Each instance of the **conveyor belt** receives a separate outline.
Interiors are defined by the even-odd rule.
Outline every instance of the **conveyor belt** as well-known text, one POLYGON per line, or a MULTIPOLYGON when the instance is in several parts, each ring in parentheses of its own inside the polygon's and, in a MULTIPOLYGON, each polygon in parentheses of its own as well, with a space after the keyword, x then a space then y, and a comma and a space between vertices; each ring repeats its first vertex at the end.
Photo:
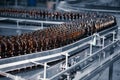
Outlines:
POLYGON ((93 67, 93 65, 89 67, 84 71, 83 72, 81 75, 81 76, 78 77, 77 75, 77 77, 78 79, 83 80, 87 80, 92 78, 96 75, 101 71, 105 69, 111 64, 118 60, 120 57, 120 50, 117 51, 112 55, 108 57, 103 61, 96 63, 97 65, 94 65, 93 67), (99 63, 101 65, 98 65, 99 63), (89 72, 88 70, 89 68, 89 72))
MULTIPOLYGON (((59 76, 63 75, 64 74, 71 71, 72 69, 75 69, 77 66, 80 66, 81 64, 84 63, 85 61, 89 61, 90 58, 93 58, 93 56, 95 56, 98 55, 100 52, 106 49, 111 47, 111 46, 115 45, 118 42, 118 40, 106 46, 106 47, 104 47, 103 49, 99 50, 94 53, 91 56, 89 56, 86 58, 82 60, 77 63, 75 65, 73 65, 74 66, 68 67, 68 69, 65 70, 60 72, 61 72, 53 76, 51 78, 49 78, 50 80, 55 80, 59 78, 59 76)), ((106 61, 109 61, 111 59, 112 60, 112 58, 114 58, 114 56, 116 56, 119 55, 119 53, 115 53, 115 54, 111 55, 106 58, 105 58, 105 60, 103 59, 104 60, 104 64, 106 61), (108 60, 109 57, 109 60, 108 60), (115 55, 113 56, 113 55, 115 55)), ((88 74, 83 72, 85 74, 89 76, 90 74, 88 74)), ((100 66, 104 66, 102 65, 103 63, 100 64, 100 66)), ((89 70, 86 71, 89 72, 89 70)), ((83 78, 83 77, 80 77, 83 78)), ((82 76, 82 74, 81 75, 82 76)), ((99 58, 98 58, 99 59, 99 58)), ((87 64, 88 65, 88 64, 87 64)), ((97 64, 98 65, 98 64, 97 64)), ((85 75, 84 75, 85 76, 85 75)), ((80 78, 79 79, 80 79, 80 78)), ((83 80, 84 80, 84 79, 83 80)), ((87 79, 86 79, 87 80, 87 79)))
MULTIPOLYGON (((39 53, 40 52, 33 54, 23 55, 22 57, 22 55, 17 57, 13 57, 5 59, 1 59, 0 62, 0 70, 5 72, 17 69, 29 67, 27 66, 33 66, 35 65, 31 62, 38 61, 41 63, 47 62, 51 62, 64 58, 63 54, 68 53, 70 54, 68 55, 72 55, 89 46, 90 45, 88 45, 91 40, 93 36, 89 36, 91 37, 88 37, 82 40, 76 42, 72 44, 68 45, 64 47, 53 50, 41 52, 39 53)), ((108 35, 108 31, 110 33, 116 31, 117 27, 118 26, 114 27, 113 27, 105 30, 101 32, 100 31, 100 35, 106 35, 106 32, 108 35)))
POLYGON ((11 74, 2 72, 3 71, 0 71, 0 75, 8 77, 9 79, 18 80, 26 80, 20 77, 16 76, 15 76, 11 74))
POLYGON ((6 25, 2 25, 1 27, 0 25, 0 28, 6 29, 10 29, 21 30, 34 30, 32 31, 43 29, 41 27, 31 26, 23 26, 15 27, 11 27, 6 25))
POLYGON ((14 21, 18 22, 16 21, 21 22, 31 22, 40 23, 53 24, 61 24, 65 22, 63 22, 51 21, 45 21, 35 20, 23 19, 11 18, 0 17, 0 20, 9 20, 14 21))
POLYGON ((90 9, 85 7, 81 7, 80 9, 80 7, 78 8, 77 6, 75 7, 69 4, 65 3, 61 3, 61 6, 58 7, 59 10, 68 11, 66 12, 76 11, 74 12, 78 11, 76 12, 81 11, 94 11, 101 12, 114 13, 120 13, 120 11, 116 10, 109 10, 105 9, 107 10, 101 9, 90 9))

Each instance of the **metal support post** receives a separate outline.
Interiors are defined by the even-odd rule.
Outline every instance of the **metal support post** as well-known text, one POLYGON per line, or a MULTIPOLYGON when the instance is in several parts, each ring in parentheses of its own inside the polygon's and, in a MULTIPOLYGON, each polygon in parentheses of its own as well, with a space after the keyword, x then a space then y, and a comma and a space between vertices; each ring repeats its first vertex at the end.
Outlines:
POLYGON ((115 34, 117 33, 113 32, 113 43, 115 40, 115 34))
POLYGON ((86 49, 84 57, 85 59, 88 55, 88 51, 86 49))
MULTIPOLYGON (((113 74, 113 62, 109 67, 109 80, 112 80, 113 74)), ((109 49, 111 50, 110 54, 111 56, 114 52, 114 48, 112 47, 109 49)))
POLYGON ((100 46, 101 46, 101 37, 97 38, 97 45, 100 46))
POLYGON ((102 48, 104 48, 105 44, 105 37, 103 35, 102 40, 102 48))
POLYGON ((19 21, 17 21, 17 31, 16 31, 18 35, 21 35, 21 29, 20 31, 19 21))
POLYGON ((98 59, 100 63, 101 59, 101 54, 98 54, 99 59, 98 59))
POLYGON ((36 79, 36 80, 40 80, 40 75, 38 75, 36 79))
POLYGON ((105 60, 106 55, 104 51, 103 52, 103 57, 105 60))
POLYGON ((67 80, 70 80, 70 76, 71 75, 67 74, 67 80))
POLYGON ((117 38, 120 40, 120 29, 118 28, 117 38))
POLYGON ((97 33, 95 33, 93 37, 93 39, 92 44, 95 45, 96 45, 97 35, 97 33))
POLYGON ((67 53, 62 53, 62 55, 64 55, 66 59, 65 65, 65 69, 69 68, 68 67, 68 58, 69 54, 66 52, 67 53))
POLYGON ((19 26, 19 21, 17 21, 17 29, 19 26))
POLYGON ((65 67, 67 70, 68 66, 68 53, 66 53, 65 57, 66 55, 66 67, 65 67))
POLYGON ((113 72, 113 64, 111 64, 109 68, 109 80, 112 80, 113 72))
POLYGON ((90 43, 90 55, 92 55, 92 43, 90 43))
POLYGON ((100 42, 100 35, 98 33, 95 33, 93 37, 95 38, 94 38, 92 43, 93 45, 98 45, 98 46, 101 44, 99 43, 100 42), (99 42, 98 42, 99 41, 99 42))
POLYGON ((45 61, 44 66, 44 80, 46 80, 46 75, 47 63, 45 61))
MULTIPOLYGON (((100 37, 102 38, 102 50, 104 48, 105 44, 105 37, 104 36, 100 37)), ((103 58, 105 59, 106 56, 104 50, 103 53, 103 58)))

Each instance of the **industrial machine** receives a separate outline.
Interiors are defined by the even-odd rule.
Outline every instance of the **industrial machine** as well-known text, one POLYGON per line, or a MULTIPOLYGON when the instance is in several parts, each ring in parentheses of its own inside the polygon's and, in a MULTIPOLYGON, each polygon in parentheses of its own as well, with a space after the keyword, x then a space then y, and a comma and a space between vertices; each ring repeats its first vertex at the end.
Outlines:
MULTIPOLYGON (((120 56, 119 50, 115 50, 120 48, 119 47, 119 40, 117 36, 117 33, 118 27, 116 24, 116 19, 114 16, 107 14, 103 13, 89 12, 64 12, 64 13, 57 11, 52 11, 35 9, 7 8, 0 8, 0 12, 1 20, 5 20, 16 21, 18 27, 18 23, 26 21, 27 22, 33 22, 40 23, 38 22, 47 23, 55 22, 58 25, 51 25, 47 28, 43 28, 35 31, 12 36, 0 36, 0 75, 10 78, 14 80, 69 80, 76 79, 77 74, 78 75, 80 75, 77 79, 83 80, 87 80, 95 76, 97 72, 98 72, 103 69, 104 69, 117 60, 120 56), (26 73, 25 71, 28 70, 28 73, 30 69, 34 71, 35 68, 39 68, 33 75, 30 71, 31 76, 26 75, 24 76, 14 75, 12 74, 17 74, 21 72, 26 73), (38 20, 40 19, 44 21, 43 22, 38 20), (56 22, 57 20, 58 24, 56 22)), ((1 77, 1 79, 4 78, 5 77, 1 77)))

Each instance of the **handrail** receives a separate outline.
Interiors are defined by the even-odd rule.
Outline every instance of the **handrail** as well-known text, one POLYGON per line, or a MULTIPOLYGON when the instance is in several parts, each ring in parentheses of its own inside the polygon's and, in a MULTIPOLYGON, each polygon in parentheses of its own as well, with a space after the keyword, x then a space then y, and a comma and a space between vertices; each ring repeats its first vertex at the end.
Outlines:
POLYGON ((0 71, 0 75, 10 78, 14 80, 25 80, 25 79, 18 76, 15 76, 11 74, 0 71))
POLYGON ((11 18, 4 17, 0 17, 1 19, 14 21, 25 22, 29 22, 42 23, 55 24, 61 24, 65 22, 63 22, 51 21, 44 21, 36 20, 24 19, 11 18))
POLYGON ((64 6, 63 4, 61 8, 61 6, 57 8, 64 10, 65 11, 79 11, 77 10, 81 11, 79 10, 88 11, 94 11, 105 12, 109 12, 120 13, 120 11, 116 10, 110 10, 98 9, 94 9, 82 8, 72 7, 74 6, 68 5, 66 2, 64 6), (67 9, 64 8, 67 7, 67 9), (66 5, 67 5, 67 6, 66 7, 66 5))
MULTIPOLYGON (((112 33, 113 32, 115 31, 110 31, 106 34, 103 35, 106 36, 112 33)), ((38 75, 42 74, 42 72, 41 72, 39 73, 38 73, 32 77, 32 78, 38 75)), ((50 68, 47 70, 50 71, 50 68)), ((89 42, 88 41, 88 43, 89 43, 89 42)), ((49 78, 49 77, 48 76, 48 78, 49 78)))
POLYGON ((26 27, 22 26, 18 27, 20 28, 16 27, 9 27, 6 25, 2 26, 0 26, 0 28, 4 28, 5 30, 5 28, 18 30, 36 30, 43 29, 40 27, 33 26, 29 27, 25 26, 26 27))
MULTIPOLYGON (((75 42, 75 43, 65 46, 65 47, 68 47, 74 45, 74 44, 78 44, 78 42, 83 42, 84 40, 89 39, 89 40, 87 40, 87 42, 83 44, 83 43, 79 43, 79 44, 81 44, 81 45, 76 45, 76 47, 72 47, 72 48, 67 48, 67 50, 64 51, 63 49, 61 52, 58 52, 57 54, 54 53, 54 54, 51 54, 46 56, 43 56, 41 57, 41 56, 40 57, 33 58, 32 59, 30 58, 30 59, 20 60, 20 61, 14 61, 14 62, 11 62, 6 64, 1 64, 0 69, 3 69, 7 67, 12 67, 12 66, 21 65, 22 64, 30 63, 31 61, 43 61, 44 60, 52 59, 53 62, 53 58, 57 58, 60 57, 60 56, 63 57, 62 55, 63 53, 69 53, 78 49, 81 47, 87 45, 89 42, 92 39, 93 35, 86 38, 85 38, 79 41, 75 42), (62 52, 63 51, 63 52, 62 52)), ((112 28, 111 29, 108 29, 100 32, 99 34, 101 35, 101 33, 102 33, 108 30, 108 31, 111 30, 112 28)), ((57 50, 57 49, 53 49, 53 50, 57 50)), ((32 54, 28 54, 28 55, 32 55, 32 54)), ((105 35, 105 34, 102 34, 102 35, 105 35)), ((62 50, 64 47, 62 47, 62 50)), ((109 32, 110 34, 111 32, 109 32)), ((46 53, 47 51, 45 51, 46 53)), ((10 59, 12 59, 11 57, 10 59)), ((1 61, 3 60, 1 59, 1 61)), ((57 48, 60 49, 60 48, 57 48)), ((4 62, 4 59, 3 59, 4 62)), ((114 28, 114 27, 113 27, 114 28)), ((108 33, 107 33, 108 34, 108 33)), ((52 50, 51 51, 52 51, 52 50)), ((39 53, 39 52, 38 52, 39 53)), ((56 60, 56 59, 55 60, 56 60)))
POLYGON ((118 51, 105 59, 105 60, 100 63, 101 64, 95 67, 94 66, 92 70, 91 68, 91 72, 90 70, 85 76, 85 74, 80 77, 80 79, 87 80, 95 76, 96 75, 97 75, 98 72, 104 69, 108 66, 111 64, 109 63, 112 63, 119 59, 120 57, 120 50, 118 51), (94 74, 94 73, 95 73, 96 74, 94 74))
POLYGON ((70 67, 69 66, 66 70, 62 71, 59 73, 50 78, 50 80, 51 80, 57 77, 70 70, 82 63, 87 60, 94 56, 105 49, 113 45, 119 41, 120 40, 115 40, 117 41, 113 42, 110 44, 101 49, 96 52, 92 54, 86 58, 80 61, 74 65, 70 67))

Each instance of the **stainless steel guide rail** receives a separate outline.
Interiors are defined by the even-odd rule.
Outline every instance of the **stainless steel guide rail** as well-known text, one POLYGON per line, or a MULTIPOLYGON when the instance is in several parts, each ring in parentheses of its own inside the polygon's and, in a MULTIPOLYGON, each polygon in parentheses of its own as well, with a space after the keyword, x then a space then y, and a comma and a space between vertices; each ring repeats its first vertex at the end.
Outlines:
POLYGON ((61 24, 65 22, 63 22, 51 21, 45 21, 35 20, 23 19, 11 18, 4 17, 0 17, 0 20, 9 20, 14 21, 18 22, 16 21, 21 22, 29 22, 42 23, 55 24, 61 24))
POLYGON ((82 7, 79 7, 79 8, 76 6, 74 6, 70 4, 68 4, 64 2, 63 1, 60 5, 59 7, 58 5, 58 9, 61 10, 70 12, 71 11, 94 11, 101 12, 114 13, 120 13, 120 11, 118 10, 114 10, 100 9, 91 9, 84 7, 86 8, 82 7))
POLYGON ((0 75, 5 76, 13 80, 26 80, 18 76, 15 76, 11 74, 0 71, 0 75))
MULTIPOLYGON (((48 65, 46 64, 50 62, 51 62, 64 58, 66 58, 66 69, 68 69, 67 64, 69 54, 70 55, 72 55, 89 46, 91 42, 93 43, 92 40, 93 42, 94 35, 93 35, 91 36, 90 36, 74 43, 63 47, 61 48, 56 49, 48 51, 33 53, 34 54, 23 55, 9 58, 3 59, 0 60, 0 71, 5 72, 14 70, 22 68, 25 68, 29 66, 36 65, 40 65, 44 66, 44 72, 48 71, 47 70, 46 66, 47 67, 48 67, 52 68, 48 65)), ((108 29, 102 31, 98 33, 101 36, 106 36, 106 38, 109 34, 113 35, 112 34, 117 31, 117 26, 113 26, 115 27, 112 27, 108 29)), ((45 72, 44 74, 44 78, 41 79, 46 79, 47 76, 45 72)), ((90 56, 92 55, 92 51, 90 55, 90 56)), ((38 74, 37 76, 39 76, 38 74)))
POLYGON ((17 18, 7 18, 7 17, 0 17, 0 21, 4 21, 5 20, 15 21, 17 24, 16 25, 17 25, 17 27, 5 27, 5 26, 0 26, 0 28, 18 29, 18 30, 39 30, 39 29, 43 29, 44 27, 43 24, 61 24, 65 22, 58 22, 58 21, 40 21, 41 20, 17 19, 17 18), (31 28, 26 26, 21 26, 19 25, 20 22, 31 22, 31 23, 40 23, 41 25, 40 27, 35 27, 35 28, 34 27, 31 27, 31 28), (36 29, 35 29, 36 28, 36 29))
MULTIPOLYGON (((61 68, 59 67, 61 63, 58 63, 58 65, 56 65, 48 69, 46 72, 42 72, 35 75, 32 77, 29 78, 29 80, 33 80, 33 79, 37 80, 37 79, 41 79, 41 80, 48 79, 48 80, 50 79, 51 80, 52 78, 55 77, 55 76, 58 77, 58 76, 56 76, 58 74, 59 76, 65 73, 61 73, 60 69, 57 68, 61 68), (46 75, 44 76, 44 74, 43 73, 46 73, 46 75), (51 72, 54 71, 54 73, 51 72), (61 74, 59 74, 59 71, 61 74), (52 77, 53 74, 54 76, 52 77), (46 77, 46 75, 48 76, 46 77), (50 78, 51 76, 52 78, 50 78), (47 73, 46 73, 47 72, 47 73), (38 78, 39 77, 39 78, 38 78), (37 78, 37 79, 36 79, 37 78)), ((104 41, 103 41, 103 43, 102 43, 102 48, 96 52, 95 52, 97 55, 102 54, 100 52, 103 52, 103 50, 107 49, 108 48, 114 45, 117 44, 118 40, 117 41, 115 41, 116 40, 114 35, 113 38, 112 38, 113 42, 115 41, 115 43, 112 43, 113 44, 107 45, 107 47, 104 45, 104 41)), ((114 34, 114 32, 109 32, 99 37, 103 38, 104 40, 105 38, 102 37, 105 37, 111 34, 114 34)), ((93 55, 93 52, 92 52, 93 50, 91 50, 92 49, 90 45, 90 53, 88 54, 90 56, 93 55)), ((66 58, 65 69, 67 70, 67 67, 66 67, 68 62, 68 59, 66 58)), ((92 44, 93 45, 92 43, 94 42, 91 40, 91 42, 90 43, 88 42, 88 44, 90 44, 91 45, 92 44)), ((104 57, 106 57, 106 55, 104 54, 104 57)), ((69 55, 69 53, 68 54, 66 53, 67 55, 69 55)), ((55 78, 55 80, 58 80, 55 78)), ((86 56, 86 57, 88 57, 86 56)), ((88 58, 88 59, 90 59, 88 58)), ((101 46, 101 45, 100 45, 101 46)), ((96 55, 95 56, 96 56, 96 55)), ((79 64, 80 65, 80 64, 79 64)), ((68 68, 69 68, 69 67, 68 68)), ((70 71, 70 70, 69 70, 70 71)))
MULTIPOLYGON (((60 68, 59 66, 60 66, 61 63, 59 63, 58 65, 56 65, 55 66, 47 70, 47 75, 48 75, 47 78, 49 80, 50 79, 51 80, 51 79, 54 79, 54 77, 58 77, 58 74, 59 76, 63 74, 66 73, 66 70, 69 72, 70 72, 71 69, 73 69, 74 67, 71 68, 71 67, 69 67, 67 68, 65 67, 65 69, 66 69, 65 72, 62 73, 58 68, 60 68), (51 75, 54 75, 53 77, 50 78, 51 75), (54 73, 51 72, 54 71, 54 73), (70 71, 69 68, 70 68, 70 71), (55 71, 55 70, 57 70, 55 71), (51 70, 50 70, 51 69, 51 70), (68 69, 68 70, 67 69, 68 69), (60 73, 59 73, 60 72, 60 73), (49 76, 49 77, 48 76, 49 76)), ((95 56, 101 54, 104 50, 108 49, 110 47, 117 44, 119 42, 119 40, 113 39, 113 43, 112 44, 106 46, 105 47, 103 46, 103 48, 101 48, 101 49, 93 53, 91 53, 91 54, 89 53, 90 54, 89 57, 85 57, 85 59, 82 60, 83 61, 83 63, 80 60, 81 64, 84 64, 84 62, 88 61, 86 59, 88 59, 89 62, 90 58, 93 58, 94 56, 92 56, 93 55, 95 54, 95 56), (116 40, 116 41, 115 40, 116 40), (115 41, 115 42, 114 41, 115 41), (91 56, 92 56, 92 57, 91 56)), ((45 76, 43 74, 44 72, 43 73, 39 73, 40 74, 34 75, 34 76, 29 78, 29 80, 32 80, 34 79, 37 80, 36 77, 38 78, 39 75, 41 80, 45 78, 41 78, 41 77, 45 76)), ((103 55, 103 57, 106 57, 107 54, 106 55, 103 55)), ((78 61, 78 65, 80 65, 78 61)), ((58 80, 55 78, 55 80, 58 80)), ((87 65, 87 66, 89 66, 87 65)), ((76 63, 77 64, 77 63, 76 63)))
POLYGON ((20 26, 20 28, 16 27, 11 27, 7 25, 1 25, 0 28, 1 30, 1 28, 5 29, 9 29, 22 30, 30 30, 34 31, 42 29, 41 27, 31 26, 27 27, 29 26, 20 26))
MULTIPOLYGON (((93 66, 92 65, 92 69, 90 66, 90 70, 88 67, 89 71, 87 74, 86 74, 84 74, 85 72, 86 73, 86 71, 84 71, 84 73, 83 73, 84 75, 82 75, 79 77, 78 78, 78 79, 87 80, 93 78, 96 74, 97 76, 97 73, 105 69, 111 64, 118 60, 119 60, 120 56, 120 50, 119 50, 112 55, 108 57, 103 61, 99 62, 101 64, 99 65, 95 66, 97 65, 93 66)), ((86 70, 87 70, 87 69, 86 68, 86 70)))
MULTIPOLYGON (((99 55, 98 54, 101 54, 103 50, 107 49, 108 48, 114 45, 120 40, 116 40, 115 42, 113 42, 112 43, 97 51, 84 59, 78 62, 79 62, 74 65, 73 66, 69 67, 66 70, 62 71, 61 72, 53 76, 51 78, 49 78, 49 80, 57 80, 59 78, 59 76, 63 75, 63 74, 68 73, 77 67, 83 64, 87 61, 88 62, 91 58, 94 58, 99 55)), ((109 61, 111 59, 112 60, 116 56, 120 55, 120 51, 118 51, 117 53, 115 53, 114 54, 107 57, 105 59, 103 59, 103 61, 99 62, 99 60, 98 61, 99 63, 97 65, 99 65, 99 66, 105 66, 103 64, 106 63, 106 61, 109 61), (110 59, 108 60, 108 58, 110 59), (103 62, 105 62, 103 63, 103 62), (99 64, 100 64, 100 65, 99 64)), ((87 72, 85 72, 82 70, 82 73, 79 75, 79 79, 80 79, 84 77, 87 75, 89 76, 90 75, 90 70, 93 70, 90 68, 86 70, 87 72)), ((98 59, 100 59, 99 57, 98 59)), ((120 56, 119 56, 120 57, 120 56)), ((88 65, 88 64, 87 64, 88 65)), ((94 70, 94 69, 93 69, 94 70)), ((83 80, 84 80, 84 79, 83 80)), ((87 79, 86 80, 87 80, 87 79)))
MULTIPOLYGON (((23 68, 24 68, 35 65, 36 64, 31 63, 34 62, 38 61, 38 62, 43 64, 45 62, 50 63, 48 62, 52 62, 66 57, 62 55, 65 53, 69 53, 69 55, 72 55, 81 50, 89 46, 89 42, 90 42, 93 36, 94 35, 90 36, 82 40, 78 41, 74 43, 61 48, 55 49, 48 51, 39 52, 25 55, 17 56, 9 58, 3 59, 0 60, 0 70, 5 72, 18 69, 23 68)), ((112 27, 112 28, 105 30, 99 33, 101 35, 106 35, 104 34, 109 32, 110 34, 113 30, 113 32, 117 30, 115 29, 118 27, 112 27)))

